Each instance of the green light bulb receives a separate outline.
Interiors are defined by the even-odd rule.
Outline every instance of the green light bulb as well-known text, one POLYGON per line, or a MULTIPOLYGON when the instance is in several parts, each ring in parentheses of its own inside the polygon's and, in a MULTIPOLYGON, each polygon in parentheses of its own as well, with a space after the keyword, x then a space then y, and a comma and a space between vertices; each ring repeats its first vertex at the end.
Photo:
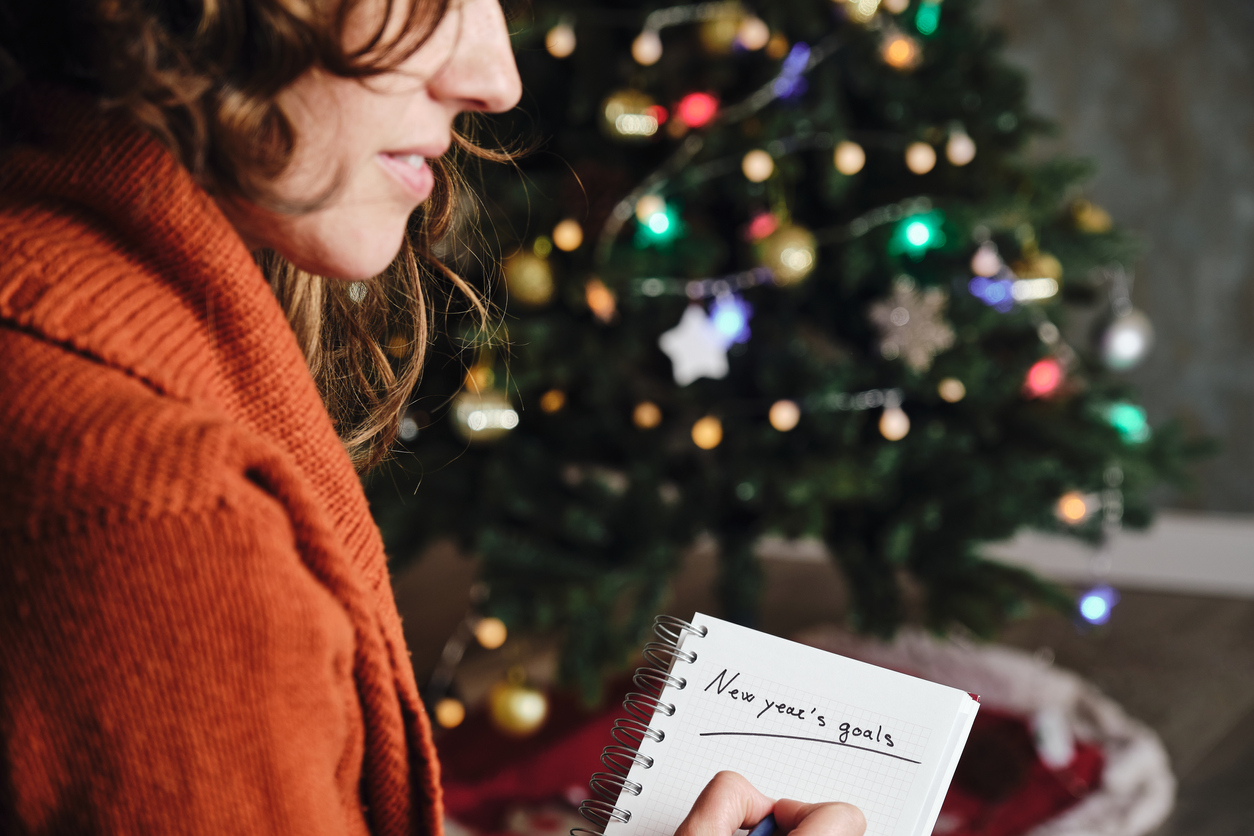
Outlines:
POLYGON ((1147 440, 1151 434, 1145 410, 1138 406, 1125 402, 1120 402, 1108 406, 1106 417, 1108 421, 1127 442, 1138 443, 1147 440))

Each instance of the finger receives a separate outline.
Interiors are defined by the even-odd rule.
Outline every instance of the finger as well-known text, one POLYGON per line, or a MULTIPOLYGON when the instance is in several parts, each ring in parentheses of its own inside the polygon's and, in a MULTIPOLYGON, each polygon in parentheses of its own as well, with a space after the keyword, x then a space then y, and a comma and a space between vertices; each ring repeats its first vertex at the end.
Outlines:
POLYGON ((736 830, 753 826, 770 813, 775 802, 757 790, 741 775, 727 770, 717 774, 702 791, 689 814, 676 831, 675 836, 731 836, 736 830))
POLYGON ((862 812, 855 806, 841 802, 813 803, 809 804, 790 799, 782 799, 776 803, 773 811, 780 830, 791 836, 863 836, 866 829, 866 821, 862 812))

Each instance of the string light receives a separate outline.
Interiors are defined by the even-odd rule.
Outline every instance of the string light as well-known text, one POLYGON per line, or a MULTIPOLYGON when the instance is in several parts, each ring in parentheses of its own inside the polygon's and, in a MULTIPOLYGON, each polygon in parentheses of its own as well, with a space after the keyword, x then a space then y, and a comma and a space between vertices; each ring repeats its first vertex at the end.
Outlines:
POLYGON ((1125 441, 1136 444, 1148 440, 1152 435, 1147 418, 1147 414, 1143 408, 1128 402, 1117 402, 1106 407, 1106 418, 1125 441))
POLYGON ((941 8, 940 0, 922 0, 916 13, 915 22, 916 29, 924 36, 930 36, 938 30, 941 8))
POLYGON ((774 171, 775 165, 774 161, 770 154, 759 148, 746 153, 742 160, 742 171, 744 175, 750 182, 759 183, 768 179, 774 171))
POLYGON ((910 0, 883 0, 882 4, 882 8, 892 14, 900 14, 908 9, 910 0))
POLYGON ((551 414, 560 411, 564 406, 566 402, 566 396, 564 392, 558 389, 553 389, 545 392, 541 397, 540 406, 542 411, 551 414))
POLYGON ((676 116, 682 123, 691 128, 699 128, 709 123, 716 115, 718 108, 718 98, 708 93, 698 92, 688 94, 681 99, 676 109, 676 116))
POLYGON ((862 170, 866 161, 866 155, 864 149, 857 143, 847 140, 839 143, 835 149, 833 159, 835 168, 842 174, 850 177, 862 170))
POLYGON ((1009 279, 995 279, 977 275, 968 282, 968 289, 970 293, 986 305, 1004 313, 1008 312, 1013 308, 1014 302, 1012 292, 1013 282, 1009 279))
POLYGON ((1063 380, 1063 372, 1061 366, 1055 358, 1044 358, 1033 365, 1027 373, 1024 386, 1025 393, 1030 397, 1045 397, 1055 392, 1060 386, 1063 380))
POLYGON ((563 59, 572 54, 576 47, 577 40, 573 27, 566 23, 559 23, 547 32, 545 40, 546 50, 554 57, 563 59))
POLYGON ((736 39, 738 44, 743 48, 749 51, 755 51, 766 46, 770 38, 770 30, 766 23, 756 16, 748 15, 741 22, 738 28, 736 39))
POLYGON ((633 59, 642 66, 651 66, 661 59, 663 51, 663 45, 659 34, 652 30, 644 30, 633 40, 631 51, 633 59))
POLYGON ((603 324, 608 324, 613 320, 616 314, 616 300, 614 295, 599 278, 591 278, 585 285, 585 300, 594 317, 603 324))
POLYGON ((880 0, 844 0, 849 18, 860 23, 867 23, 873 18, 880 4, 880 0))
POLYGON ((641 429, 652 429, 660 425, 663 416, 661 410, 655 403, 648 401, 644 401, 637 404, 633 411, 632 419, 635 426, 641 429))
POLYGON ((938 385, 938 394, 945 401, 949 403, 956 403, 960 401, 965 397, 966 391, 965 385, 959 379, 950 377, 941 380, 938 385))
POLYGON ((581 226, 575 219, 564 219, 553 228, 552 237, 553 244, 559 249, 568 252, 576 250, 583 243, 583 231, 581 226))
POLYGON ((723 430, 721 422, 717 417, 707 416, 698 420, 692 427, 691 436, 694 443, 703 450, 712 450, 721 443, 723 436, 723 430))
POLYGON ((1057 502, 1056 511, 1057 516, 1064 522, 1071 525, 1078 525, 1090 517, 1093 509, 1085 495, 1077 491, 1071 491, 1064 494, 1057 502))
POLYGON ((742 343, 747 341, 751 335, 747 324, 752 312, 751 306, 737 295, 730 293, 726 293, 717 297, 711 311, 710 319, 716 330, 726 338, 729 343, 742 343))
POLYGON ((919 65, 922 55, 921 47, 915 39, 904 33, 895 30, 883 40, 880 52, 882 60, 895 69, 906 71, 914 69, 919 65))
POLYGON ((666 210, 666 203, 659 195, 653 194, 646 194, 637 201, 635 208, 635 214, 639 222, 643 224, 647 223, 650 217, 666 210))
POLYGON ((905 437, 910 429, 910 422, 906 413, 899 407, 886 407, 881 415, 879 423, 879 430, 885 439, 892 441, 897 441, 905 437))
POLYGON ((438 701, 435 707, 435 717, 438 724, 443 728, 449 729, 457 727, 464 721, 466 714, 465 706, 457 699, 450 697, 445 697, 438 701))
POLYGON ((788 52, 790 44, 786 36, 781 33, 777 33, 772 35, 766 46, 766 57, 776 60, 784 57, 788 52))
POLYGON ((646 94, 638 90, 624 89, 612 93, 605 99, 602 110, 602 125, 610 136, 629 142, 644 141, 656 135, 659 125, 659 110, 655 102, 646 94))
POLYGON ((900 223, 894 238, 895 247, 916 259, 929 249, 940 247, 946 242, 942 230, 943 217, 938 210, 904 218, 900 223))
POLYGON ((758 241, 768 236, 778 228, 780 223, 778 216, 770 212, 761 212, 751 220, 746 229, 746 237, 751 241, 758 241))
POLYGON ((905 162, 910 171, 918 175, 928 174, 935 166, 938 159, 935 150, 928 142, 915 142, 908 146, 905 153, 905 162))
POLYGON ((974 158, 976 154, 976 145, 972 138, 962 128, 957 128, 950 133, 946 148, 946 156, 950 163, 960 167, 969 164, 974 158))
POLYGON ((974 275, 982 277, 993 277, 1001 271, 1003 264, 995 246, 986 242, 979 247, 973 256, 970 265, 974 275))
POLYGON ((1108 585, 1102 584, 1094 587, 1082 594, 1078 602, 1078 611, 1082 618, 1090 624, 1099 625, 1107 623, 1110 619, 1113 606, 1118 603, 1119 597, 1118 592, 1108 585))
POLYGON ((501 647, 506 641, 508 634, 507 627, 501 619, 494 617, 486 617, 479 620, 474 629, 474 634, 477 642, 486 649, 491 650, 501 647))
POLYGON ((801 413, 800 408, 793 400, 779 400, 774 403, 769 410, 768 419, 773 428, 781 432, 788 432, 795 428, 799 422, 801 413))

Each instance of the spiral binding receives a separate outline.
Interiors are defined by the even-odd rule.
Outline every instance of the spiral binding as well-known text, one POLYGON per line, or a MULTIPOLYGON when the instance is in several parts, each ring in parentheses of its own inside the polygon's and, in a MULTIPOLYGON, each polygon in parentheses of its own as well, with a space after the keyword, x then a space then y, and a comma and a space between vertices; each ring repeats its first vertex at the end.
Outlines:
MULTIPOLYGON (((586 799, 579 808, 580 815, 603 830, 612 822, 629 823, 632 813, 617 805, 625 794, 640 796, 644 785, 627 779, 633 764, 649 770, 655 759, 638 752, 645 739, 660 743, 665 739, 665 733, 647 725, 654 715, 675 716, 675 704, 661 701, 661 697, 667 686, 681 690, 688 684, 686 679, 673 673, 673 666, 680 662, 694 664, 698 657, 695 651, 681 649, 679 645, 684 634, 703 638, 709 630, 672 616, 660 615, 655 618, 654 632, 660 640, 646 643, 642 653, 650 665, 636 670, 632 680, 642 691, 627 693, 622 705, 630 717, 617 719, 611 733, 617 744, 604 747, 600 761, 608 771, 595 773, 590 780, 590 787, 597 798, 586 799)), ((601 836, 601 832, 580 828, 570 830, 570 836, 601 836)))

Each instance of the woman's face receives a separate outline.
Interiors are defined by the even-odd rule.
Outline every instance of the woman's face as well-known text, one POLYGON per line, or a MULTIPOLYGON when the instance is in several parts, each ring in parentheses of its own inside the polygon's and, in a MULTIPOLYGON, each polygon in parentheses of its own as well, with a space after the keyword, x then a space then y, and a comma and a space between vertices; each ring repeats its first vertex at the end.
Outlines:
POLYGON ((296 143, 291 163, 273 185, 279 199, 296 203, 314 201, 336 185, 329 202, 314 211, 283 215, 248 202, 219 203, 250 249, 272 248, 302 269, 318 275, 355 281, 382 273, 399 250, 409 216, 431 193, 434 179, 427 162, 449 149, 453 119, 462 111, 503 112, 516 105, 522 92, 499 0, 454 0, 430 39, 393 72, 361 81, 339 78, 317 70, 306 73, 279 96, 279 103, 294 128, 296 143))

